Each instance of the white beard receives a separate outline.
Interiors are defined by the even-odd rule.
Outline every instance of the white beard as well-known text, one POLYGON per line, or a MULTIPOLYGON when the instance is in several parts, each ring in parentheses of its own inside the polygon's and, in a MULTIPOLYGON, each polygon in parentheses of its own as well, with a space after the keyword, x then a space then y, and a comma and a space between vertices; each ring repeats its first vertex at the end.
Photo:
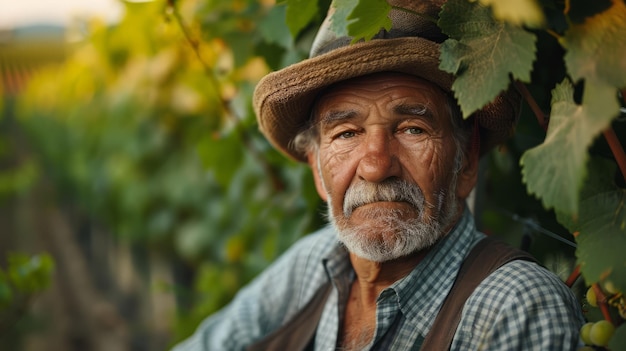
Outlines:
POLYGON ((433 246, 443 236, 458 213, 458 204, 455 191, 456 178, 451 183, 451 187, 446 191, 441 189, 435 198, 438 203, 430 204, 426 202, 421 191, 417 185, 398 179, 393 179, 382 184, 376 184, 364 182, 353 184, 348 190, 344 198, 344 205, 343 214, 333 215, 332 210, 333 200, 329 198, 328 215, 331 223, 338 233, 338 239, 351 252, 362 258, 377 262, 389 261, 400 258, 433 246), (362 205, 376 201, 400 201, 407 202, 413 206, 411 210, 403 210, 383 208, 375 208, 361 209, 360 214, 365 220, 357 224, 350 223, 350 217, 354 209, 362 205), (427 216, 424 211, 425 205, 438 212, 433 216, 427 216))

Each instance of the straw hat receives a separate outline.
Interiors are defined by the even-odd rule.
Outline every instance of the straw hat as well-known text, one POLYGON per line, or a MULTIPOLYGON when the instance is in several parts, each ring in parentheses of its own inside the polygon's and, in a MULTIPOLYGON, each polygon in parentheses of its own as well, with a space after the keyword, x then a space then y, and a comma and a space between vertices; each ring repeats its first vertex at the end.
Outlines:
MULTIPOLYGON (((332 29, 330 22, 333 6, 313 42, 310 58, 269 74, 259 82, 254 92, 253 104, 261 131, 276 148, 297 161, 306 162, 306 156, 292 148, 292 139, 301 131, 308 126, 313 102, 318 94, 327 87, 335 83, 352 78, 374 73, 390 71, 410 74, 428 80, 449 93, 455 77, 439 69, 440 44, 446 39, 434 22, 406 11, 391 9, 389 16, 392 21, 392 30, 382 31, 372 40, 350 45, 352 38, 336 34, 332 29)), ((510 90, 501 94, 491 103, 473 115, 480 129, 480 155, 484 154, 494 146, 506 140, 512 133, 519 114, 520 98, 516 91, 510 90)), ((388 0, 391 5, 409 9, 436 19, 445 0, 418 1, 414 0, 388 0)))

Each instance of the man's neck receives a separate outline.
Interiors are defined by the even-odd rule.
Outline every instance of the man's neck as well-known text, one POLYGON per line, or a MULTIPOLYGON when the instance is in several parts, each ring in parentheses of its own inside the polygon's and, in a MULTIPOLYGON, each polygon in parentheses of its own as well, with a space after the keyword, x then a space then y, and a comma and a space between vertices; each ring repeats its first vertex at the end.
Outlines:
POLYGON ((410 273, 425 256, 429 250, 424 250, 415 254, 390 261, 384 262, 376 262, 361 258, 351 253, 349 257, 356 275, 356 279, 352 289, 358 289, 360 302, 364 306, 375 306, 377 297, 383 290, 410 273))
POLYGON ((361 349, 370 342, 374 334, 376 323, 376 301, 380 292, 398 280, 408 275, 427 253, 427 249, 414 255, 391 261, 380 263, 367 260, 350 253, 350 260, 356 273, 356 278, 351 287, 347 303, 340 335, 340 347, 349 350, 361 349))
MULTIPOLYGON (((360 303, 366 306, 375 307, 377 296, 386 288, 406 276, 421 262, 432 247, 430 247, 413 254, 390 261, 380 262, 369 261, 350 252, 350 260, 356 275, 356 279, 351 290, 358 289, 360 292, 360 303)), ((464 209, 464 203, 460 203, 455 217, 444 229, 444 234, 440 239, 446 237, 463 215, 464 209)))

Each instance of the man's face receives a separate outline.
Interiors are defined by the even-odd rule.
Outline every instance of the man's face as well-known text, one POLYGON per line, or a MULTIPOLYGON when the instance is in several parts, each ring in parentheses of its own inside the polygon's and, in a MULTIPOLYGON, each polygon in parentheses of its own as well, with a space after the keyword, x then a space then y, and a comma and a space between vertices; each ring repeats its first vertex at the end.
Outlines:
POLYGON ((316 103, 314 117, 319 124, 320 140, 318 153, 309 157, 309 162, 315 173, 318 192, 328 203, 330 220, 338 230, 339 238, 351 252, 364 258, 380 262, 405 256, 430 246, 450 229, 460 215, 461 201, 467 197, 476 180, 475 162, 461 164, 462 170, 458 170, 457 148, 452 135, 452 126, 446 103, 446 96, 433 84, 412 76, 393 73, 382 73, 342 82, 322 94, 316 103))

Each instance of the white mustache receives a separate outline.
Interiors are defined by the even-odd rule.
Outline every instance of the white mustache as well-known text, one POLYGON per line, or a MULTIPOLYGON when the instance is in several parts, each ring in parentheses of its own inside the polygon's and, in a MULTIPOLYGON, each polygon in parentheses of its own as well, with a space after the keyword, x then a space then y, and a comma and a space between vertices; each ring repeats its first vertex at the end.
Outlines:
POLYGON ((407 202, 417 209, 416 210, 421 211, 424 203, 424 197, 422 191, 417 185, 398 178, 391 178, 380 183, 374 183, 363 181, 353 184, 347 190, 344 199, 343 211, 346 218, 350 217, 354 209, 370 203, 383 201, 392 202, 407 202))

